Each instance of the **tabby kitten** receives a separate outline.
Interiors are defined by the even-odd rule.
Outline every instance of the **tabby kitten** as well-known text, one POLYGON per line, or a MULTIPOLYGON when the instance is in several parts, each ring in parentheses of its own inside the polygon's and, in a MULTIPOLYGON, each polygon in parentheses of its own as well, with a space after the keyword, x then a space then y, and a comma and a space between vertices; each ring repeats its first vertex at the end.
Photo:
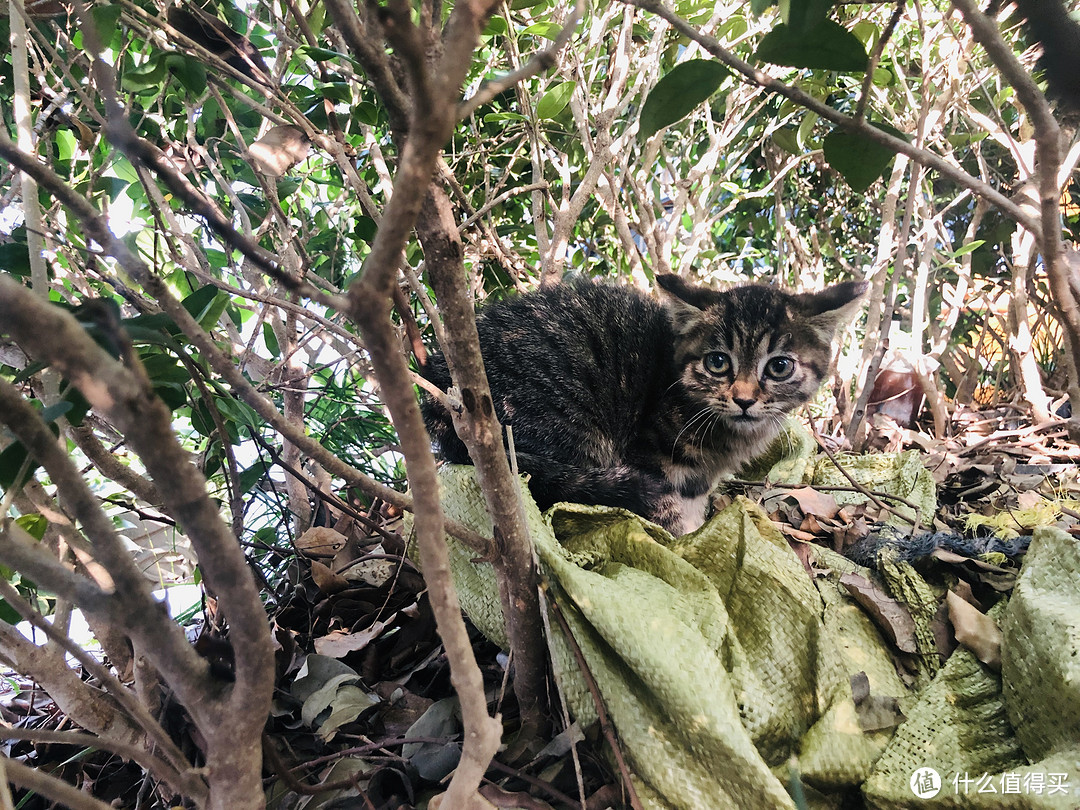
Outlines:
MULTIPOLYGON (((673 274, 656 277, 666 296, 663 304, 635 290, 578 279, 483 307, 477 317, 480 343, 497 415, 503 425, 511 425, 519 469, 530 475, 529 488, 542 510, 559 501, 624 507, 679 535, 702 525, 710 492, 720 480, 764 452, 781 430, 785 415, 811 398, 829 372, 834 336, 859 310, 867 283, 845 282, 815 293, 791 294, 756 284, 721 292, 689 284, 673 274)), ((427 395, 422 405, 427 428, 446 461, 471 463, 465 446, 455 433, 449 412, 427 395)), ((445 391, 451 381, 444 356, 433 354, 422 374, 445 391)))

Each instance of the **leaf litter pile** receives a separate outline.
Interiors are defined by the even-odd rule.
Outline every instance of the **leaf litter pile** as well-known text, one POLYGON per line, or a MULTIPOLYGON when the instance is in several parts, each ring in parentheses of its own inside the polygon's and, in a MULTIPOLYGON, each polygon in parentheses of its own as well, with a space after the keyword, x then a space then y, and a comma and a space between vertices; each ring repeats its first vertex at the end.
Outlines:
MULTIPOLYGON (((263 742, 269 808, 357 808, 387 810, 420 806, 444 788, 460 753, 461 722, 443 649, 436 633, 421 574, 405 556, 400 517, 384 507, 377 535, 346 518, 334 528, 312 529, 299 540, 286 577, 267 598, 276 650, 277 677, 272 713, 263 742)), ((894 511, 885 498, 871 497, 865 503, 840 505, 830 488, 780 487, 764 482, 741 482, 728 489, 760 503, 813 575, 807 543, 819 543, 860 561, 882 543, 892 543, 943 594, 935 634, 942 660, 960 643, 991 667, 999 665, 1000 632, 985 612, 1012 589, 1032 529, 1053 524, 1080 537, 1080 448, 1069 441, 1063 421, 1033 427, 1011 410, 957 413, 951 438, 936 441, 925 434, 879 423, 872 436, 877 450, 918 449, 938 488, 939 511, 932 523, 897 528, 883 525, 894 511)), ((483 793, 495 806, 530 808, 599 808, 627 806, 621 775, 611 768, 599 730, 569 725, 563 717, 552 717, 552 731, 541 739, 515 740, 518 719, 504 653, 469 626, 492 708, 500 713, 507 729, 504 747, 489 770, 483 793)), ((169 806, 138 768, 109 753, 46 741, 45 736, 8 744, 7 754, 49 771, 105 801, 125 806, 169 806)), ((897 670, 904 676, 914 652, 914 625, 905 605, 889 597, 881 583, 858 574, 844 574, 843 583, 893 646, 897 670)), ((68 726, 57 705, 13 674, 0 705, 4 720, 16 728, 43 732, 68 726)), ((190 629, 194 644, 226 678, 231 664, 228 645, 214 633, 213 601, 208 599, 203 622, 190 629)), ((852 683, 864 729, 889 728, 904 720, 894 703, 878 705, 856 678, 852 683)), ((199 756, 197 735, 165 701, 165 724, 197 762, 199 756)), ((50 806, 34 795, 19 806, 29 808, 50 806)))

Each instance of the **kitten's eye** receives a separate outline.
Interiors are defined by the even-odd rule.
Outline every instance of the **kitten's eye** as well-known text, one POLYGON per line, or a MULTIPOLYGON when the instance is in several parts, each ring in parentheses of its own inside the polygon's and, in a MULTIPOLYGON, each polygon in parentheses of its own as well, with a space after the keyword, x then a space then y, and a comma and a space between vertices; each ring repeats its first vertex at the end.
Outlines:
POLYGON ((705 355, 703 359, 705 369, 711 374, 717 376, 721 376, 730 373, 732 366, 729 356, 724 353, 718 352, 712 352, 705 355))
POLYGON ((770 359, 765 366, 765 375, 776 381, 782 381, 788 379, 794 374, 795 368, 795 361, 788 357, 778 356, 770 359))

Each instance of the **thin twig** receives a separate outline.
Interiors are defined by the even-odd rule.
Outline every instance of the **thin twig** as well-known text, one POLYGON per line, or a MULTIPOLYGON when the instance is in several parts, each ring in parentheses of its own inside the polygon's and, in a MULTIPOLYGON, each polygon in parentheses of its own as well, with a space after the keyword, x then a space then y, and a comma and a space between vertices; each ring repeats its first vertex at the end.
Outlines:
POLYGON ((881 33, 874 51, 870 56, 855 113, 855 120, 864 121, 870 91, 873 84, 874 73, 879 63, 885 47, 903 14, 906 0, 897 0, 896 7, 886 26, 881 33))
POLYGON ((138 762, 144 761, 147 752, 144 748, 107 737, 83 732, 19 728, 4 726, 0 728, 0 739, 9 740, 22 740, 37 743, 44 743, 68 745, 112 752, 126 759, 138 762))
MULTIPOLYGON (((549 592, 549 598, 545 600, 551 614, 555 619, 575 659, 579 671, 584 679, 596 709, 601 730, 607 741, 618 766, 631 807, 635 810, 642 810, 642 805, 634 787, 630 770, 625 760, 614 729, 612 726, 601 694, 583 653, 575 638, 567 620, 556 600, 550 597, 549 592)), ((547 592, 547 585, 540 586, 547 592)))
POLYGON ((1028 113, 1035 135, 1036 176, 1039 190, 1040 212, 1038 227, 1027 229, 1037 235, 1045 268, 1068 347, 1065 354, 1072 394, 1080 392, 1080 304, 1074 291, 1080 288, 1080 267, 1068 260, 1064 249, 1060 219, 1060 188, 1059 173, 1063 158, 1061 130, 1046 98, 1034 80, 1002 37, 994 20, 982 13, 973 0, 952 0, 952 5, 961 13, 973 36, 985 50, 994 64, 1015 90, 1017 98, 1028 113))
POLYGON ((45 772, 4 756, 2 765, 6 772, 7 780, 16 786, 33 792, 73 810, 112 810, 112 806, 65 782, 45 772))
POLYGON ((905 498, 881 491, 861 489, 853 486, 784 483, 765 481, 751 481, 735 479, 723 481, 724 487, 729 486, 789 489, 798 489, 809 487, 816 491, 827 492, 843 492, 868 494, 881 498, 885 498, 895 501, 918 512, 919 507, 905 498))
POLYGON ((399 541, 399 537, 391 533, 374 521, 353 507, 334 493, 323 490, 320 486, 290 464, 285 462, 280 452, 259 435, 257 431, 251 430, 250 435, 271 457, 274 464, 278 466, 300 483, 309 491, 329 503, 370 530, 391 541, 399 541))
MULTIPOLYGON (((22 152, 0 131, 0 156, 36 178, 41 185, 76 216, 85 233, 103 246, 128 274, 142 285, 146 291, 177 324, 185 335, 230 386, 237 397, 253 408, 268 424, 318 462, 331 473, 368 494, 410 512, 414 511, 412 497, 380 483, 344 462, 304 432, 303 427, 290 424, 267 397, 263 396, 183 306, 164 281, 152 273, 145 263, 127 248, 126 244, 113 235, 107 220, 87 199, 75 191, 51 169, 22 152)), ((461 540, 480 555, 488 555, 492 541, 457 521, 447 518, 445 524, 447 532, 461 540)))

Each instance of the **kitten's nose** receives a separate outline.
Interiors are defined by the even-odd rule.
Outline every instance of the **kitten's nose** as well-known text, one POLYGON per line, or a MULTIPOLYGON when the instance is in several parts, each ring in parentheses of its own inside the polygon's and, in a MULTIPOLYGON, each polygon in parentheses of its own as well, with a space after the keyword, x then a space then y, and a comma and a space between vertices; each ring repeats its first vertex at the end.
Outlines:
POLYGON ((756 401, 756 399, 750 398, 733 397, 732 401, 740 407, 745 414, 749 409, 756 401))

